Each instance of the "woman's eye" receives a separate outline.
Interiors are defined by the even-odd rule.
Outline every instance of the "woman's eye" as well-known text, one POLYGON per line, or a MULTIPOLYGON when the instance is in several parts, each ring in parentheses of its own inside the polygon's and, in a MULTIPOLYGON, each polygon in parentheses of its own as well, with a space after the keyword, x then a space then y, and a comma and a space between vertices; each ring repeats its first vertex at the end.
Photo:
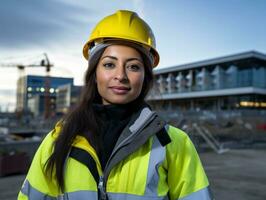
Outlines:
POLYGON ((112 63, 105 63, 102 65, 106 68, 113 68, 114 66, 114 64, 112 63))
POLYGON ((133 64, 134 65, 129 65, 127 68, 132 71, 139 71, 140 70, 140 66, 139 65, 135 65, 133 64))

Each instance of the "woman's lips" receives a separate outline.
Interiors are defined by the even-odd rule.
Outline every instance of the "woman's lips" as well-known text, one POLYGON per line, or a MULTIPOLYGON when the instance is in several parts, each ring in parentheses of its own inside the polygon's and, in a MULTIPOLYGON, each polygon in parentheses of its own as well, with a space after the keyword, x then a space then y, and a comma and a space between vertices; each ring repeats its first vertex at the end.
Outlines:
POLYGON ((130 89, 130 88, 122 86, 111 86, 113 87, 109 87, 115 94, 122 95, 128 93, 128 92, 130 89))

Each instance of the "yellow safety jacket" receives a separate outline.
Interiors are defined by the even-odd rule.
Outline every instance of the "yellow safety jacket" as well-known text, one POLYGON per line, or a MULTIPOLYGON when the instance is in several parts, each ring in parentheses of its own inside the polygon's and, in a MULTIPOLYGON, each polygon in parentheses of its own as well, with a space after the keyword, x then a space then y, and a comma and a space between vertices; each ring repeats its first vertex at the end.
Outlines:
POLYGON ((47 177, 44 171, 44 166, 53 151, 53 144, 61 129, 60 123, 46 136, 35 155, 28 173, 18 196, 18 200, 54 200, 58 199, 77 200, 95 200, 99 199, 118 200, 159 200, 168 199, 172 200, 176 199, 181 200, 208 200, 212 199, 209 192, 209 183, 197 153, 192 143, 187 134, 176 128, 165 123, 156 113, 145 107, 138 114, 133 122, 125 128, 118 140, 104 170, 101 167, 98 156, 93 148, 85 138, 81 136, 77 136, 72 145, 72 149, 65 162, 65 190, 63 194, 59 189, 55 179, 51 179, 47 177))

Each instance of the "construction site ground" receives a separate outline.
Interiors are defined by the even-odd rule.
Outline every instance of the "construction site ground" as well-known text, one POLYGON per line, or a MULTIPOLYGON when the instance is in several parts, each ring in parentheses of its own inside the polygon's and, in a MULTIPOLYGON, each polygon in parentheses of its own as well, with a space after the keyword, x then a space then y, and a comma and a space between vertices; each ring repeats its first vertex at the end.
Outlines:
MULTIPOLYGON (((208 176, 213 194, 216 200, 227 200, 231 199, 238 200, 266 200, 266 149, 234 149, 222 154, 217 154, 213 151, 201 152, 200 156, 208 176)), ((13 176, 1 177, 0 180, 0 200, 15 200, 19 190, 26 175, 11 175, 13 176)))

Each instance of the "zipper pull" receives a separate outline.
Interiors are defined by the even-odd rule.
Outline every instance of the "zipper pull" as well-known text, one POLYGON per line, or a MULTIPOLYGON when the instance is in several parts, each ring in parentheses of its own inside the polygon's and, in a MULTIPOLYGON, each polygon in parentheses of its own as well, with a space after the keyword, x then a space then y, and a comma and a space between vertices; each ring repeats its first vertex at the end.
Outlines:
POLYGON ((99 199, 103 200, 107 200, 107 196, 104 186, 104 177, 102 176, 99 177, 99 182, 98 187, 100 198, 99 199))

